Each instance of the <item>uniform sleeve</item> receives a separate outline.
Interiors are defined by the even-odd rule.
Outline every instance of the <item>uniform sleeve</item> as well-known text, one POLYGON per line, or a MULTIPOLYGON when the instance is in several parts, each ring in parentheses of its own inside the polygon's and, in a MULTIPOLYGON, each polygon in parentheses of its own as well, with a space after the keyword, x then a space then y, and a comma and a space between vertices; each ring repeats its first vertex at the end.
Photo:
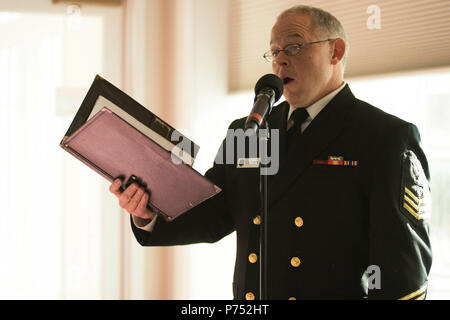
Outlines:
POLYGON ((408 123, 387 132, 380 147, 377 151, 369 197, 369 268, 372 272, 368 274, 368 299, 425 299, 427 290, 427 278, 432 264, 432 256, 428 225, 427 221, 431 211, 430 176, 427 160, 423 151, 420 146, 420 136, 417 128, 413 125, 408 123))
MULTIPOLYGON (((214 162, 214 166, 205 173, 205 177, 223 189, 220 193, 201 203, 171 222, 164 221, 161 217, 157 219, 151 232, 136 227, 131 218, 131 222, 132 230, 138 242, 144 246, 163 246, 182 245, 206 242, 211 243, 219 240, 234 231, 234 221, 227 204, 226 169, 226 165, 214 162)), ((218 155, 226 152, 226 140, 224 140, 219 150, 218 155)))

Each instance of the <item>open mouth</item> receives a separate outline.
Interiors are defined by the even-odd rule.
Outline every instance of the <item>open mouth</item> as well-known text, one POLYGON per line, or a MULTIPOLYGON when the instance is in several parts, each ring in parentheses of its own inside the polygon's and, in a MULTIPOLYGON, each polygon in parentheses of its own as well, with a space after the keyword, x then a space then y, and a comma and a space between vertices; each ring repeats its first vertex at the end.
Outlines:
POLYGON ((287 85, 289 83, 294 80, 294 79, 287 77, 282 80, 283 84, 283 85, 287 85))

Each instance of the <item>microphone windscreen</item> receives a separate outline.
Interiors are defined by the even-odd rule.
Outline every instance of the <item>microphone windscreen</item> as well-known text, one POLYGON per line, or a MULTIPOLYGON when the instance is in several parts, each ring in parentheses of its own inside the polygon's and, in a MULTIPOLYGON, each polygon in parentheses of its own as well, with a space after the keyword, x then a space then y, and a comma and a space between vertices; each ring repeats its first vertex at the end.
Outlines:
POLYGON ((278 101, 281 96, 283 92, 283 85, 282 81, 277 75, 273 74, 266 74, 259 79, 255 86, 255 94, 257 95, 261 89, 269 87, 275 91, 275 102, 278 101))

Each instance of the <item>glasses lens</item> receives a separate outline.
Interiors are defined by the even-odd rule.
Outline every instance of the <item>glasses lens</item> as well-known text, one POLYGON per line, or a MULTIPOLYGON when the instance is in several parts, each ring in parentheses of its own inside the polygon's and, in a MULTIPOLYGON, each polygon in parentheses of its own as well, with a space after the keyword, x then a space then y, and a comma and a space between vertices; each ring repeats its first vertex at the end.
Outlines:
POLYGON ((271 62, 273 61, 273 56, 271 51, 267 51, 263 56, 266 61, 271 62))
POLYGON ((294 44, 286 46, 284 50, 287 55, 289 56, 293 56, 297 55, 300 51, 301 49, 301 45, 297 44, 294 44))

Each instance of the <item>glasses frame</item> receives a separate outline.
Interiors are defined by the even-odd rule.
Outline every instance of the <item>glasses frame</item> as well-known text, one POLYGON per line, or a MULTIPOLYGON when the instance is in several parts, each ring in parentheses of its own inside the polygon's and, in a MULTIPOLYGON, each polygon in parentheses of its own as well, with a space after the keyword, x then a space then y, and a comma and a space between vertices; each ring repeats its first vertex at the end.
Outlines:
POLYGON ((264 53, 263 58, 268 62, 273 62, 275 59, 279 54, 279 53, 284 52, 288 56, 295 56, 299 54, 304 46, 325 42, 336 40, 338 38, 328 38, 328 39, 311 42, 299 43, 295 43, 287 45, 282 49, 278 50, 268 50, 268 51, 264 53), (286 51, 286 48, 295 45, 299 47, 299 48, 297 53, 293 54, 288 54, 288 51, 286 51), (277 52, 274 56, 273 52, 277 52))

